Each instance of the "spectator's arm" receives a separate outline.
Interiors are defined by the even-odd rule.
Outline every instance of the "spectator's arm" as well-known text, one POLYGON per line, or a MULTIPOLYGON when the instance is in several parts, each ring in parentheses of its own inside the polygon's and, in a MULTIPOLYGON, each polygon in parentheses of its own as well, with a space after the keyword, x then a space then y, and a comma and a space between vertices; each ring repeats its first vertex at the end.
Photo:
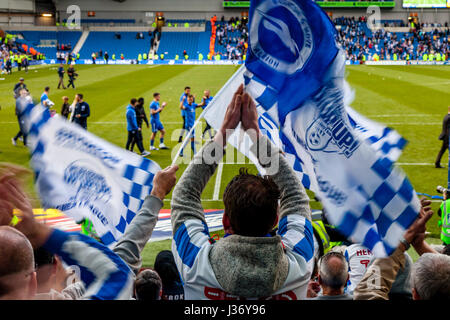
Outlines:
POLYGON ((145 200, 140 210, 129 226, 127 227, 126 231, 113 250, 123 261, 125 261, 135 274, 137 274, 142 265, 141 252, 150 238, 154 228, 158 220, 158 214, 163 205, 163 201, 155 196, 148 195, 145 200))
POLYGON ((137 274, 142 264, 141 253, 151 236, 158 219, 159 212, 163 205, 163 201, 165 197, 172 189, 176 182, 176 176, 175 174, 178 169, 177 165, 167 168, 158 172, 154 178, 152 191, 150 195, 146 197, 142 207, 136 216, 126 230, 124 234, 113 250, 116 254, 124 260, 133 271, 137 274))
POLYGON ((218 163, 224 154, 217 151, 217 155, 212 159, 215 161, 205 161, 204 156, 210 155, 213 149, 219 150, 224 148, 213 141, 209 141, 196 155, 184 172, 173 191, 171 206, 171 222, 174 235, 182 224, 189 219, 196 219, 206 223, 204 212, 201 202, 201 195, 207 183, 216 170, 218 163))
POLYGON ((405 258, 404 251, 399 248, 397 248, 392 255, 386 258, 377 258, 369 267, 361 280, 355 289, 353 293, 354 300, 390 300, 388 295, 396 278, 398 272, 400 268, 404 268, 405 262, 405 258))
MULTIPOLYGON (((400 268, 404 268, 405 262, 404 252, 407 250, 404 244, 400 243, 397 249, 389 257, 376 259, 372 265, 367 269, 366 273, 361 281, 355 289, 354 294, 354 299, 357 300, 380 300, 378 299, 388 300, 388 294, 400 268)), ((431 217, 433 213, 430 206, 431 201, 421 198, 421 209, 418 217, 405 233, 403 237, 406 242, 413 243, 416 237, 424 239, 425 227, 426 223, 431 217)))

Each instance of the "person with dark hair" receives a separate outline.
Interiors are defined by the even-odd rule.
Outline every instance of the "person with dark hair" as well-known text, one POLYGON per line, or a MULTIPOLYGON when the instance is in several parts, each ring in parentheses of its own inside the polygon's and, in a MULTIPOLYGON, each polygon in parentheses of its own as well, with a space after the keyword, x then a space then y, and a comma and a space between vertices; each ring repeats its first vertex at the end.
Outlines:
MULTIPOLYGON (((143 122, 145 122, 147 126, 148 129, 149 127, 149 122, 147 116, 145 112, 144 103, 144 99, 145 98, 141 97, 136 101, 138 101, 135 107, 136 117, 137 122, 138 126, 141 130, 138 131, 138 140, 139 138, 141 144, 143 145, 142 126, 143 122)), ((134 146, 137 142, 133 140, 130 150, 132 151, 134 150, 134 146)))
POLYGON ((330 251, 319 259, 319 270, 318 281, 322 289, 322 295, 317 296, 314 300, 353 300, 353 297, 343 292, 349 279, 348 264, 344 255, 338 252, 330 251))
MULTIPOLYGON (((184 128, 185 129, 188 134, 193 127, 194 127, 196 116, 196 108, 200 106, 195 103, 194 102, 194 96, 190 94, 189 94, 187 98, 187 103, 182 105, 182 109, 185 113, 185 117, 184 128)), ((196 153, 195 142, 195 131, 193 131, 190 137, 191 143, 191 148, 194 155, 196 153)), ((184 157, 183 156, 184 149, 181 149, 180 156, 180 157, 184 157)))
POLYGON ((63 89, 66 89, 63 79, 64 79, 64 74, 65 72, 63 63, 61 63, 59 67, 57 72, 59 77, 59 80, 57 88, 58 90, 59 88, 60 90, 61 84, 63 89))
POLYGON ((26 84, 24 82, 24 78, 22 77, 18 80, 20 81, 16 84, 15 85, 13 91, 15 100, 16 99, 20 97, 20 90, 25 89, 27 89, 28 91, 26 84))
POLYGON ((20 129, 16 136, 12 138, 12 143, 15 147, 17 145, 17 141, 21 136, 23 139, 23 143, 25 147, 27 144, 27 134, 24 125, 25 123, 22 117, 18 103, 20 97, 27 98, 31 103, 31 96, 29 95, 29 91, 25 88, 24 88, 19 91, 19 96, 16 100, 16 104, 15 113, 17 117, 20 129))
POLYGON ((69 82, 67 88, 69 88, 71 86, 75 89, 74 83, 75 79, 78 75, 75 70, 72 63, 68 69, 67 70, 67 74, 69 78, 69 82))
POLYGON ((161 296, 162 284, 161 279, 156 271, 149 269, 145 269, 138 274, 135 281, 135 294, 136 300, 149 301, 160 300, 161 296))
POLYGON ((82 93, 78 93, 75 98, 76 102, 73 118, 72 118, 74 123, 76 123, 82 127, 87 130, 87 119, 90 115, 90 106, 84 101, 84 97, 82 93))
POLYGON ((36 268, 37 284, 37 292, 34 298, 36 300, 74 300, 81 299, 85 292, 83 284, 78 281, 73 283, 69 283, 69 277, 73 274, 72 270, 66 270, 63 266, 60 257, 51 253, 43 248, 41 247, 34 250, 34 255, 36 268))
POLYGON ((67 96, 62 96, 63 104, 61 108, 61 114, 64 118, 68 119, 69 118, 70 110, 70 104, 68 103, 69 99, 67 96))
POLYGON ((441 148, 438 153, 437 157, 435 161, 435 167, 438 168, 443 168, 440 164, 441 159, 444 153, 448 150, 449 146, 449 142, 450 116, 450 105, 448 108, 448 114, 446 114, 443 120, 442 130, 439 136, 439 140, 442 140, 442 143, 441 148))
POLYGON ((154 269, 159 275, 162 281, 162 293, 161 300, 184 300, 184 291, 183 287, 177 267, 174 258, 172 251, 165 250, 158 253, 154 263, 154 269))
MULTIPOLYGON (((182 119, 183 121, 182 130, 181 130, 178 142, 182 142, 183 137, 186 130, 185 128, 186 126, 186 113, 184 108, 187 103, 188 105, 188 96, 190 95, 191 89, 188 85, 184 89, 184 91, 180 97, 180 107, 182 119)), ((195 98, 194 96, 194 100, 195 102, 195 98)))
POLYGON ((137 123, 135 107, 137 104, 137 100, 134 98, 132 98, 129 105, 127 106, 126 115, 127 124, 128 138, 126 144, 126 150, 130 150, 131 145, 134 141, 136 143, 140 152, 142 156, 150 155, 150 152, 146 151, 143 146, 138 136, 138 132, 142 130, 139 128, 137 123))
POLYGON ((212 299, 217 300, 245 298, 300 299, 306 298, 307 287, 313 267, 314 248, 309 199, 304 188, 292 168, 282 154, 259 129, 256 106, 254 101, 241 85, 234 95, 225 115, 222 127, 216 134, 195 156, 183 174, 173 191, 171 206, 171 219, 173 234, 172 251, 184 285, 185 299, 212 299), (259 161, 268 176, 254 176, 244 170, 228 184, 224 193, 224 212, 222 220, 226 236, 217 242, 210 237, 201 202, 201 194, 223 156, 227 139, 241 121, 241 126, 251 137, 253 144, 249 150, 259 161), (273 229, 279 222, 278 231, 274 234, 273 229))
POLYGON ((40 101, 42 106, 49 108, 53 105, 53 102, 49 100, 48 93, 49 95, 50 86, 49 88, 48 86, 44 88, 44 91, 41 96, 40 101))
MULTIPOLYGON (((205 90, 204 93, 204 95, 202 99, 202 103, 198 105, 200 106, 198 107, 202 107, 203 111, 206 108, 213 99, 212 95, 211 97, 210 94, 210 90, 205 90)), ((206 132, 209 132, 210 137, 212 140, 213 136, 213 135, 211 131, 212 129, 209 123, 207 122, 206 121, 206 126, 202 134, 202 138, 204 139, 206 132)))
POLYGON ((445 245, 443 249, 442 254, 450 256, 450 244, 446 245, 445 245))
POLYGON ((155 136, 158 131, 160 132, 160 140, 159 149, 169 149, 164 143, 164 138, 165 132, 164 127, 160 119, 160 114, 164 109, 167 104, 166 102, 163 102, 160 107, 160 93, 153 93, 153 100, 150 106, 151 118, 152 134, 150 140, 150 150, 158 150, 154 145, 155 136))

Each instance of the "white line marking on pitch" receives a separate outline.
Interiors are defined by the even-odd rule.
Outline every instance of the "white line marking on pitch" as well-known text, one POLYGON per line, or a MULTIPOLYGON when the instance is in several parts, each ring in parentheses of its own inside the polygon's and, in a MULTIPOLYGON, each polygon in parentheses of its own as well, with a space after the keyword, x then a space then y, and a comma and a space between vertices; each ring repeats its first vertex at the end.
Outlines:
POLYGON ((373 118, 381 118, 398 117, 415 117, 434 116, 441 116, 441 114, 385 114, 381 115, 366 115, 366 117, 373 118))
POLYGON ((405 122, 392 122, 386 121, 386 124, 389 125, 414 125, 418 126, 435 125, 440 125, 443 123, 437 122, 415 122, 411 123, 405 122))
POLYGON ((219 197, 220 188, 222 176, 223 168, 223 161, 221 161, 218 166, 218 169, 215 184, 213 196, 213 200, 218 201, 219 197))
POLYGON ((397 162, 397 165, 410 166, 434 166, 434 163, 403 163, 399 162, 398 164, 397 162))

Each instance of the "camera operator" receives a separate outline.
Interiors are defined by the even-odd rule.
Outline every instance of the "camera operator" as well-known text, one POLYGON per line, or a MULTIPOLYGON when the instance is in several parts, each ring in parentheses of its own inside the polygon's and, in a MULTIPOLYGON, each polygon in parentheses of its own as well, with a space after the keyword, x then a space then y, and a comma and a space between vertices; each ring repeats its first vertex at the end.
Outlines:
POLYGON ((449 190, 446 189, 440 186, 437 186, 437 191, 443 194, 443 197, 444 201, 442 202, 438 211, 438 216, 439 216, 441 220, 439 220, 438 224, 441 228, 441 237, 440 237, 443 242, 443 246, 450 244, 450 207, 449 190))
POLYGON ((72 84, 72 86, 75 90, 74 81, 76 76, 78 76, 78 75, 75 71, 75 70, 72 63, 68 69, 67 72, 69 78, 69 82, 67 88, 69 88, 72 84))

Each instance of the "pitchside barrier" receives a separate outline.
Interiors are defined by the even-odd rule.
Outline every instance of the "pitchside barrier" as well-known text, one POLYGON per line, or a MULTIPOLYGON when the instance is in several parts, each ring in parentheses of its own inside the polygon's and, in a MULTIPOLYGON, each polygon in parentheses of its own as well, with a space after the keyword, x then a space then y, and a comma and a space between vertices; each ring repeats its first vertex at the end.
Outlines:
MULTIPOLYGON (((140 61, 129 59, 122 60, 109 60, 108 65, 127 65, 131 64, 154 65, 239 65, 243 64, 243 61, 237 60, 221 60, 217 61, 203 60, 176 60, 172 59, 162 60, 152 60, 140 61)), ((450 65, 450 61, 411 61, 400 60, 396 61, 390 60, 385 60, 381 61, 367 61, 363 64, 370 65, 450 65)), ((45 59, 47 60, 31 61, 29 65, 48 65, 59 64, 60 61, 53 59, 45 59)), ((74 62, 77 64, 93 64, 92 59, 81 59, 74 62)), ((346 64, 349 65, 360 65, 359 61, 354 62, 347 59, 346 64)), ((101 65, 107 64, 105 60, 96 60, 96 64, 101 65)), ((17 66, 17 63, 12 66, 17 66)))
MULTIPOLYGON (((132 64, 151 65, 239 65, 243 64, 243 61, 235 60, 222 60, 218 61, 202 60, 176 60, 172 59, 162 60, 148 60, 138 62, 137 60, 125 59, 123 60, 109 60, 107 65, 128 65, 132 64)), ((33 61, 29 64, 34 65, 49 65, 62 63, 55 59, 48 59, 46 60, 37 61, 33 61)), ((93 64, 92 59, 79 59, 81 60, 76 60, 75 64, 93 64)), ((106 60, 96 60, 95 64, 102 65, 106 64, 106 60)))

